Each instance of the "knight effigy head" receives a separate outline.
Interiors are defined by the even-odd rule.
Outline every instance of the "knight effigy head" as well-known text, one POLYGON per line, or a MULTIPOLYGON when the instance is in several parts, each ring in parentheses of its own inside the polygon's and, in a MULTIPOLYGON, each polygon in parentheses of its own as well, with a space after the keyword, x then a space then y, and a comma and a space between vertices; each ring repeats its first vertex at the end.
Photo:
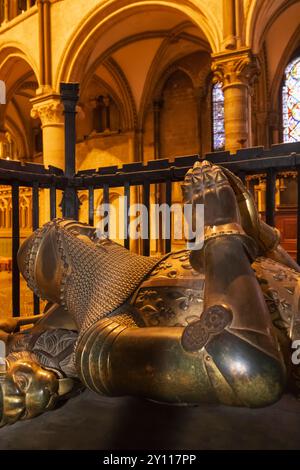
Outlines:
POLYGON ((34 292, 39 297, 54 303, 60 303, 61 297, 61 289, 63 277, 66 269, 67 261, 62 254, 63 249, 59 250, 57 248, 59 233, 63 230, 76 234, 76 237, 83 240, 87 243, 96 237, 96 229, 88 225, 69 219, 55 219, 49 222, 39 229, 34 232, 21 246, 18 253, 18 262, 19 268, 28 285, 34 292))

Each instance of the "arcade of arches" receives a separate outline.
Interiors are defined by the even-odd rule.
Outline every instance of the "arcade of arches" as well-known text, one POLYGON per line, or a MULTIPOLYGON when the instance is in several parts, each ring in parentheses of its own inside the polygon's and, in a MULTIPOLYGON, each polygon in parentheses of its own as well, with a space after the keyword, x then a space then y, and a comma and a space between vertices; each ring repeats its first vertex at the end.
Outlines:
MULTIPOLYGON (((202 155, 208 152, 225 149, 234 153, 238 148, 262 145, 266 147, 279 142, 300 140, 300 58, 300 0, 149 0, 88 0, 0 0, 0 78, 6 84, 6 104, 0 105, 0 158, 34 162, 63 167, 64 137, 64 121, 58 92, 61 81, 75 81, 80 83, 80 98, 77 111, 77 131, 76 162, 78 170, 141 161, 198 153, 202 155)), ((294 255, 296 232, 295 216, 296 194, 294 174, 279 174, 276 197, 277 223, 283 233, 285 247, 294 255)), ((7 187, 0 187, 0 250, 1 268, 9 269, 9 238, 11 234, 10 195, 7 187)), ((23 238, 31 231, 31 194, 24 187, 21 206, 21 228, 23 238)), ((264 211, 264 179, 254 177, 248 182, 255 192, 260 211, 264 211)), ((85 195, 81 195, 81 219, 86 220, 87 203, 85 195)), ((47 216, 46 204, 41 214, 41 223, 47 216)))

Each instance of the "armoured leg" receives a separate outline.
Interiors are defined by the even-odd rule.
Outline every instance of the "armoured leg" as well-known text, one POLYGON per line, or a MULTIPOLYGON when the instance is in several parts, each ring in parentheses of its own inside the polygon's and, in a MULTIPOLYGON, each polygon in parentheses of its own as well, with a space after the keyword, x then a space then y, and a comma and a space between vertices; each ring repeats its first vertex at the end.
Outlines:
POLYGON ((217 401, 225 404, 254 407, 264 406, 274 402, 279 398, 283 390, 285 381, 285 371, 276 339, 272 334, 271 323, 263 298, 241 243, 237 240, 225 238, 207 246, 205 257, 207 264, 206 310, 199 321, 191 324, 187 328, 176 327, 131 328, 109 319, 103 320, 90 327, 81 338, 76 351, 77 368, 80 372, 82 381, 95 392, 111 395, 132 395, 148 397, 160 401, 194 403, 217 401), (232 273, 229 278, 228 265, 232 273))
POLYGON ((78 370, 87 386, 99 392, 113 395, 126 394, 145 396, 153 399, 177 402, 190 402, 215 401, 233 405, 262 406, 272 403, 280 397, 285 384, 285 369, 277 341, 272 329, 271 319, 260 288, 251 267, 255 254, 255 244, 245 234, 240 225, 240 217, 234 194, 222 172, 204 161, 188 173, 184 188, 186 197, 194 204, 199 202, 205 205, 206 240, 203 257, 205 273, 205 310, 200 320, 184 328, 169 327, 145 328, 128 328, 110 320, 93 325, 80 339, 76 354, 78 370))

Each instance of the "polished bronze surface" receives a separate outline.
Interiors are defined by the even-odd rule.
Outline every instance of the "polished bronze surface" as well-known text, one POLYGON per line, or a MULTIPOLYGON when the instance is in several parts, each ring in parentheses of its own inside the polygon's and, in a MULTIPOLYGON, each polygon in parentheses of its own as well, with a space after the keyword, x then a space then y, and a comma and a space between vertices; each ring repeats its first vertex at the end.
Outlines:
POLYGON ((78 376, 84 385, 100 394, 117 395, 132 395, 172 403, 218 402, 230 405, 256 407, 268 405, 279 399, 284 390, 291 357, 290 340, 300 338, 299 301, 300 274, 279 244, 278 232, 260 221, 252 197, 239 180, 228 171, 204 161, 198 163, 188 172, 183 185, 184 202, 193 204, 204 203, 205 225, 204 249, 171 253, 160 259, 149 258, 133 254, 110 240, 97 236, 95 228, 74 221, 58 219, 50 222, 33 234, 22 246, 19 253, 19 266, 33 292, 53 303, 43 318, 38 321, 28 333, 12 333, 15 328, 3 325, 9 346, 8 369, 1 386, 2 393, 3 423, 34 415, 50 408, 60 394, 68 394, 78 376), (45 386, 41 379, 40 368, 45 371, 51 393, 33 407, 25 392, 26 407, 11 377, 18 360, 23 349, 27 355, 26 367, 31 367, 35 389, 41 389, 41 398, 45 386))
POLYGON ((1 410, 1 417, 0 426, 7 424, 12 424, 18 420, 32 418, 47 410, 54 408, 58 397, 58 378, 54 373, 41 367, 29 353, 22 353, 8 360, 6 377, 1 379, 1 391, 2 395, 1 410))
POLYGON ((234 223, 227 223, 227 224, 208 226, 205 227, 204 236, 205 240, 223 235, 235 234, 240 235, 246 235, 240 224, 234 223))

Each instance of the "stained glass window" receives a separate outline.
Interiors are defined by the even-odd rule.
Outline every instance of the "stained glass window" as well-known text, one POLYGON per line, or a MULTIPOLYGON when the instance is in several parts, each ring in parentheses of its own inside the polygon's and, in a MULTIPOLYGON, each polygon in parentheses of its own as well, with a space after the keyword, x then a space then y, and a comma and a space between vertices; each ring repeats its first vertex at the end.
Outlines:
POLYGON ((284 84, 282 88, 282 101, 283 109, 282 107, 283 123, 283 142, 293 142, 300 141, 300 56, 289 63, 285 70, 284 84))
POLYGON ((218 83, 214 84, 212 90, 212 101, 213 115, 212 113, 213 121, 213 150, 215 151, 219 150, 223 150, 225 146, 225 139, 224 116, 224 96, 222 88, 222 83, 218 82, 218 83))

